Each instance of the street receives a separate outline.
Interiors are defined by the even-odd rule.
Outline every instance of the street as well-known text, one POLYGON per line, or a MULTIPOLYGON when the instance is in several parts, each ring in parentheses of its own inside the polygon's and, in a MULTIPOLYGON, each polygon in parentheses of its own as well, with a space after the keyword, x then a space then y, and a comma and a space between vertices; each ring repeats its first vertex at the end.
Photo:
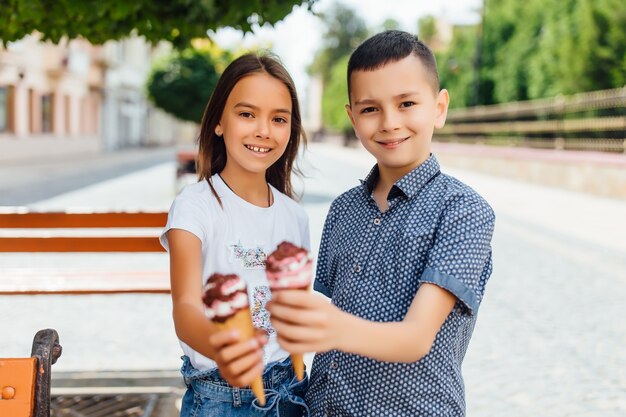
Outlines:
MULTIPOLYGON (((626 415, 626 326, 621 314, 626 294, 626 202, 596 197, 443 167, 442 170, 462 180, 482 194, 496 211, 496 229, 494 237, 494 272, 487 286, 478 321, 464 364, 468 417, 544 416, 577 416, 620 417, 626 415)), ((169 369, 178 369, 180 352, 170 317, 171 305, 168 295, 116 295, 112 296, 0 296, 0 352, 6 357, 28 355, 33 334, 40 328, 51 327, 58 330, 64 351, 53 371, 169 369)), ((32 208, 50 210, 66 207, 135 208, 167 209, 174 196, 174 162, 165 162, 119 177, 56 196, 49 195, 37 201, 17 200, 17 204, 27 204, 32 208)), ((312 143, 301 165, 307 178, 295 184, 297 190, 305 190, 302 202, 310 217, 312 248, 317 249, 326 213, 332 200, 366 175, 374 160, 362 150, 312 143)), ((114 270, 167 268, 167 255, 76 254, 71 256, 50 254, 0 254, 0 277, 3 269, 69 267, 114 270)))

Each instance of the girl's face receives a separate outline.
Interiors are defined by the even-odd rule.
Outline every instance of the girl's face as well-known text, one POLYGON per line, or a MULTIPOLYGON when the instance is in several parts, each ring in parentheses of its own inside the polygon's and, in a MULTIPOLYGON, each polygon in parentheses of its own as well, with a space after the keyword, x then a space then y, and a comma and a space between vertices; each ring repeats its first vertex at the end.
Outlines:
POLYGON ((219 136, 223 136, 227 155, 227 160, 225 169, 237 171, 241 173, 263 173, 282 156, 288 144, 291 130, 291 115, 292 109, 290 93, 286 86, 280 81, 266 73, 256 73, 245 77, 237 82, 227 99, 221 119, 215 129, 215 133, 219 136))

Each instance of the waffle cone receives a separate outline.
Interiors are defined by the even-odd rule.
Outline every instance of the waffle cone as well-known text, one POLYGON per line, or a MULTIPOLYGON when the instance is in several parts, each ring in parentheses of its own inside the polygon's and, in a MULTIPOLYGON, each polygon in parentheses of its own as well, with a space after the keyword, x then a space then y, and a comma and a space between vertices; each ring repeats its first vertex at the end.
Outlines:
MULTIPOLYGON (((304 365, 303 354, 290 354, 291 359, 295 374, 298 380, 301 381, 304 379, 304 365)), ((308 286, 289 288, 273 288, 272 291, 277 291, 289 289, 294 290, 311 291, 311 285, 306 285, 308 286)))
POLYGON ((301 381, 304 379, 304 367, 303 354, 291 354, 292 366, 293 364, 294 371, 298 380, 301 381))
MULTIPOLYGON (((252 338, 255 336, 255 332, 252 321, 250 311, 248 308, 243 308, 230 318, 223 322, 213 322, 219 330, 223 330, 238 329, 241 335, 241 340, 247 340, 252 338)), ((266 403, 262 377, 260 375, 250 383, 250 387, 262 407, 266 403)))

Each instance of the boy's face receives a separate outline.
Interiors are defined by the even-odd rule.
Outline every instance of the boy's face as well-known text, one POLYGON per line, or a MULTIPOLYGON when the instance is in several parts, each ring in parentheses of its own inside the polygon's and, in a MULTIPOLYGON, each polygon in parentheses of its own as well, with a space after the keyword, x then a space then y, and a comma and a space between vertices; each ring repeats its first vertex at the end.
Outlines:
POLYGON ((411 54, 400 61, 389 63, 373 71, 354 71, 351 75, 351 104, 345 106, 357 136, 363 145, 378 161, 379 170, 403 176, 425 161, 430 156, 430 145, 434 129, 443 127, 446 118, 448 103, 448 94, 445 89, 437 93, 433 90, 431 78, 419 58, 411 54))

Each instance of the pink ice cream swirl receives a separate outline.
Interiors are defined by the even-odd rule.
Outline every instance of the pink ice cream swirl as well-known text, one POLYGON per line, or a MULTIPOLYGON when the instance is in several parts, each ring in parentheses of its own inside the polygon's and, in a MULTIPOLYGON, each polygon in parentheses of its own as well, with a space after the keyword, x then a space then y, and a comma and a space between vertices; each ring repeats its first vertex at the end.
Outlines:
POLYGON ((296 246, 289 242, 282 242, 273 253, 268 256, 266 263, 266 274, 271 290, 288 289, 305 289, 309 287, 312 279, 312 259, 306 249, 296 246))
POLYGON ((234 274, 224 275, 217 273, 213 273, 208 279, 204 287, 202 300, 205 306, 205 315, 211 320, 218 322, 223 322, 233 316, 240 310, 249 306, 246 284, 239 276, 234 274))

